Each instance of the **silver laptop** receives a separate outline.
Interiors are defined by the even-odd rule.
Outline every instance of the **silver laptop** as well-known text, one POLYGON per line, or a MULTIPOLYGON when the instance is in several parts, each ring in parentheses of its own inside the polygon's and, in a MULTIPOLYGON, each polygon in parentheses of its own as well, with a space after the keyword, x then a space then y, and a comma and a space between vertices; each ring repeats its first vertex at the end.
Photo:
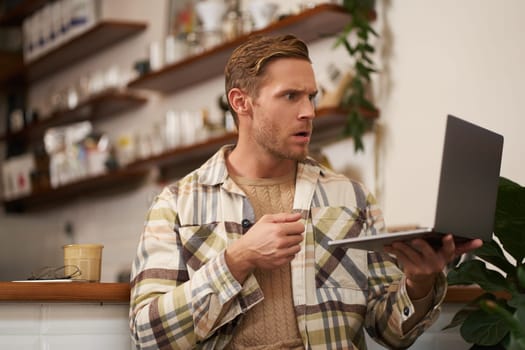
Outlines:
POLYGON ((425 238, 435 249, 440 247, 443 234, 452 233, 457 242, 477 238, 488 241, 492 238, 499 180, 499 176, 503 145, 503 136, 459 118, 449 115, 447 120, 438 194, 434 227, 389 233, 384 233, 372 236, 359 237, 330 241, 328 245, 348 248, 381 251, 384 246, 396 241, 408 241, 417 237, 425 238))

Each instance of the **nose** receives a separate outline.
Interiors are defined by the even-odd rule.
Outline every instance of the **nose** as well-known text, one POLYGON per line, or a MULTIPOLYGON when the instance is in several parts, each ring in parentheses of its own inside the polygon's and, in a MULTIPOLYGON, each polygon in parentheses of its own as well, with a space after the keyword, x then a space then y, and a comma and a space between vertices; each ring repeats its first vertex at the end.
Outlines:
POLYGON ((315 105, 313 99, 307 98, 301 103, 301 104, 299 112, 298 119, 306 119, 311 120, 316 117, 315 116, 315 105))

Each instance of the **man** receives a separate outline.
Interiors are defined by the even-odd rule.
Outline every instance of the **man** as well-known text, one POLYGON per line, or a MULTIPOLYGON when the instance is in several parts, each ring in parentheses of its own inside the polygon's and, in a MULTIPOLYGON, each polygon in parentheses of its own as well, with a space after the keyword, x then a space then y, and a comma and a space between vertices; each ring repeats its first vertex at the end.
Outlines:
POLYGON ((384 229, 382 215, 372 195, 361 185, 323 167, 307 156, 315 113, 314 102, 317 88, 306 45, 292 36, 251 38, 234 51, 225 68, 227 98, 238 129, 237 145, 224 147, 201 167, 163 190, 151 207, 133 266, 130 317, 130 325, 138 348, 271 349, 365 349, 364 327, 374 339, 388 347, 400 348, 409 346, 435 319, 446 288, 443 268, 459 254, 480 246, 481 242, 476 240, 456 248, 451 236, 444 237, 442 250, 434 251, 424 240, 414 240, 411 244, 395 243, 387 249, 392 255, 329 247, 327 241, 358 235, 372 235, 384 229), (397 266, 394 254, 403 267, 403 271, 397 266))

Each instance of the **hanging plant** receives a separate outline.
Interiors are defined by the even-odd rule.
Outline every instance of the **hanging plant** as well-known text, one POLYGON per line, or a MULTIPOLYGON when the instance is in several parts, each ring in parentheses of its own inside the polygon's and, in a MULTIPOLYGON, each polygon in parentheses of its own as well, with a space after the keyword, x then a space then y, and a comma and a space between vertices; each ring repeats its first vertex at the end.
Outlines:
POLYGON ((370 24, 371 14, 374 14, 375 0, 345 0, 342 5, 350 15, 351 19, 344 29, 338 36, 336 40, 335 47, 343 45, 354 62, 354 70, 352 79, 341 103, 344 110, 348 112, 347 118, 343 132, 345 136, 350 136, 354 140, 355 152, 364 151, 363 138, 364 133, 372 129, 373 124, 373 120, 366 115, 378 110, 367 94, 370 86, 371 74, 378 72, 377 71, 371 56, 375 51, 375 47, 370 44, 370 38, 378 36, 370 24))

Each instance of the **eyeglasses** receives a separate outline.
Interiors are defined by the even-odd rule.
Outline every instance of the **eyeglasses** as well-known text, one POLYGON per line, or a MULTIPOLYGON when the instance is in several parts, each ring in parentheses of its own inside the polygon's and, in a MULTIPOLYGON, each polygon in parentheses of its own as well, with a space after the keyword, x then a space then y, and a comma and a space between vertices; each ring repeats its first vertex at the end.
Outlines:
POLYGON ((43 280, 66 279, 70 279, 77 276, 81 274, 79 267, 75 265, 66 265, 57 267, 50 266, 44 267, 39 270, 32 272, 28 280, 43 280))

